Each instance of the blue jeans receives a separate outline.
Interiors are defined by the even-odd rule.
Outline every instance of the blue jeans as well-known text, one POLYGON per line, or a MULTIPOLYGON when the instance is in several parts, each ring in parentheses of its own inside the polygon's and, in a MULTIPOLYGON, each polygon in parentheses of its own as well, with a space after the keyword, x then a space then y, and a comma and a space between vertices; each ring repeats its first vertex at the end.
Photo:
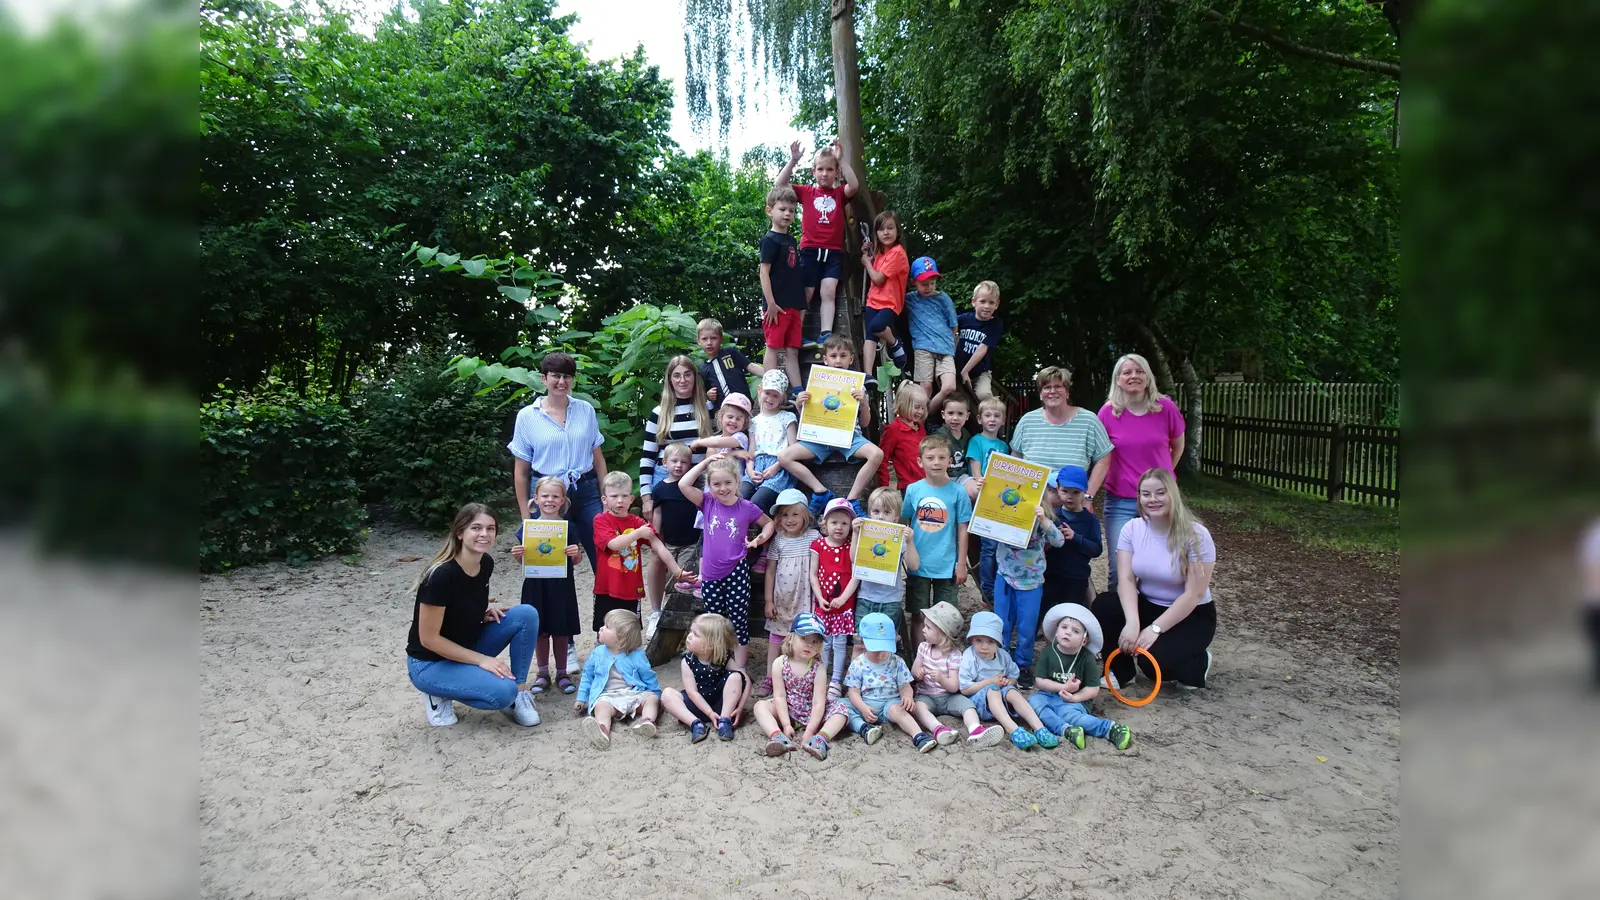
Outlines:
POLYGON ((986 596, 992 597, 994 593, 997 568, 997 542, 992 539, 980 537, 979 575, 981 592, 986 596))
POLYGON ((1011 585, 1003 576, 995 581, 994 611, 1002 620, 1002 644, 1010 650, 1013 634, 1016 634, 1016 648, 1012 652, 1017 665, 1024 668, 1030 666, 1033 660, 1035 639, 1040 620, 1040 604, 1043 591, 1042 586, 1028 590, 1020 590, 1011 585))
POLYGON ((1106 738, 1113 724, 1111 720, 1100 718, 1089 713, 1086 704, 1064 700, 1056 694, 1038 690, 1029 696, 1028 702, 1038 715, 1045 728, 1058 735, 1062 735, 1067 727, 1076 726, 1083 728, 1087 735, 1098 738, 1106 738))
POLYGON ((1108 491, 1104 505, 1104 515, 1106 530, 1105 538, 1108 560, 1108 590, 1115 593, 1118 589, 1118 572, 1117 543, 1123 526, 1139 516, 1137 498, 1118 497, 1108 491))
POLYGON ((470 649, 491 656, 496 656, 509 645, 513 679, 502 678, 474 665, 449 660, 425 661, 407 657, 408 673, 413 686, 424 693, 461 702, 478 709, 499 710, 511 706, 519 684, 525 682, 534 653, 540 619, 536 609, 528 604, 508 608, 499 623, 486 623, 470 649))
POLYGON ((576 538, 583 548, 594 571, 596 564, 596 549, 594 543, 594 520, 603 510, 597 478, 594 472, 590 471, 581 477, 575 487, 568 492, 569 505, 568 520, 576 538))

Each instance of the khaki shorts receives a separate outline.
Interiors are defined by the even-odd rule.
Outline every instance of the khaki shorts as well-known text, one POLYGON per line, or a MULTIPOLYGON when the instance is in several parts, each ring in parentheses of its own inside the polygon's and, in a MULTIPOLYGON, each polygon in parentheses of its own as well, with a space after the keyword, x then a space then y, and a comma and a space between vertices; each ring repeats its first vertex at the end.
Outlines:
POLYGON ((972 389, 975 396, 979 401, 995 396, 992 389, 992 370, 987 370, 972 379, 972 389))
POLYGON ((933 381, 935 377, 941 377, 947 375, 954 377, 955 373, 954 358, 950 355, 938 354, 922 349, 914 350, 913 380, 919 383, 927 383, 933 381))

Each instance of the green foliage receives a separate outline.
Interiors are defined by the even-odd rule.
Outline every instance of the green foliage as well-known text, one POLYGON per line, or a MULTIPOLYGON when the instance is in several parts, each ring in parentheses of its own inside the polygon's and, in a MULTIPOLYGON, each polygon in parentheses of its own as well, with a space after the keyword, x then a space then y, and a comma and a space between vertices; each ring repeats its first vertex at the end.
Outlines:
POLYGON ((1398 572, 1402 517, 1398 508, 1332 503, 1306 495, 1198 474, 1184 477, 1182 489, 1186 500, 1196 509, 1201 519, 1213 514, 1227 517, 1229 527, 1246 531, 1274 531, 1289 535, 1296 543, 1311 549, 1362 553, 1374 568, 1398 572))
POLYGON ((327 555, 349 553, 358 547, 364 534, 358 488, 353 474, 355 453, 350 442, 351 413, 328 399, 295 395, 273 379, 257 394, 237 394, 227 390, 201 406, 200 491, 200 567, 210 572, 276 558, 297 566, 327 555))
POLYGON ((407 358, 391 377, 362 389, 356 410, 359 422, 353 433, 363 494, 370 504, 386 506, 408 522, 430 529, 447 527, 454 512, 467 502, 509 501, 510 478, 503 447, 509 436, 510 415, 487 396, 475 395, 468 384, 439 377, 447 359, 439 353, 420 353, 407 358))

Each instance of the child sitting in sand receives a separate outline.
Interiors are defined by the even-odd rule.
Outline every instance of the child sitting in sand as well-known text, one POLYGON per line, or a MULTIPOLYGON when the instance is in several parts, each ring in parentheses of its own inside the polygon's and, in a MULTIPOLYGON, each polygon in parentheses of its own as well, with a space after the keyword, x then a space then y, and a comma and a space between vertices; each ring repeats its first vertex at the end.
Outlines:
POLYGON ((1050 749, 1059 745, 1059 738, 1045 728, 1021 692, 1014 687, 1020 669, 1001 645, 1003 621, 991 611, 979 611, 973 616, 968 633, 969 647, 964 651, 959 671, 961 691, 973 700, 980 718, 997 721, 1009 733, 1011 742, 1019 749, 1026 750, 1038 745, 1050 749), (1031 731, 1018 726, 1008 713, 1007 705, 1023 719, 1031 731))
POLYGON ((767 756, 778 756, 802 748, 819 761, 827 758, 830 740, 838 734, 848 721, 847 707, 843 700, 830 700, 827 695, 828 677, 820 657, 823 644, 824 627, 820 619, 811 612, 797 614, 769 671, 773 686, 773 697, 756 702, 753 712, 756 722, 770 738, 765 749, 767 756), (804 729, 797 737, 797 728, 804 729))
POLYGON ((920 753, 927 753, 939 746, 932 735, 922 730, 910 711, 914 708, 913 678, 903 659, 895 655, 896 635, 894 624, 887 616, 875 612, 860 621, 859 634, 865 651, 852 662, 845 680, 849 702, 848 716, 851 727, 869 745, 876 743, 883 735, 882 723, 886 718, 912 738, 915 749, 920 753))
POLYGON ((655 723, 660 707, 660 684, 642 648, 642 627, 638 616, 625 610, 612 610, 606 614, 598 635, 598 643, 584 664, 574 709, 579 715, 588 714, 581 724, 584 733, 598 750, 610 747, 612 720, 639 716, 632 730, 642 737, 653 738, 656 733, 655 723))
POLYGON ((961 633, 963 619, 959 609, 947 602, 940 602, 924 611, 921 642, 911 669, 916 682, 914 717, 941 744, 949 744, 957 738, 955 730, 939 721, 938 716, 960 717, 968 732, 967 744, 975 749, 992 748, 1003 740, 1006 734, 997 726, 981 724, 974 702, 961 692, 959 671, 963 653, 956 636, 961 633))
POLYGON ((1027 700, 1045 727, 1078 749, 1085 748, 1085 735, 1106 739, 1119 750, 1126 750, 1134 741, 1128 726, 1092 715, 1088 708, 1100 690, 1100 664, 1096 658, 1103 645, 1101 628, 1089 609, 1077 603, 1062 603, 1049 608, 1044 617, 1044 632, 1049 642, 1039 657, 1035 691, 1027 700))
POLYGON ((720 740, 731 741, 750 686, 744 672, 727 666, 737 647, 733 626, 723 615, 705 612, 694 619, 685 643, 686 651, 681 659, 683 689, 666 688, 661 702, 667 711, 690 729, 691 743, 698 743, 708 736, 713 722, 720 740))

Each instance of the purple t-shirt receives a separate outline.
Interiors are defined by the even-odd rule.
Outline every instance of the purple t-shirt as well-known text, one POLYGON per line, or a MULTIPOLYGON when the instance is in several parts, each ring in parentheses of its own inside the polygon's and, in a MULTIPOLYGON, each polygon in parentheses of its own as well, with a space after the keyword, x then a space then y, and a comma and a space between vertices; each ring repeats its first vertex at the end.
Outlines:
POLYGON ((1120 417, 1114 415, 1109 402, 1099 410, 1098 415, 1114 448, 1111 465, 1104 485, 1108 493, 1119 497, 1134 498, 1138 497, 1138 477, 1150 468, 1160 468, 1170 472, 1174 470, 1170 444, 1173 439, 1185 433, 1185 422, 1175 402, 1165 397, 1160 403, 1161 409, 1138 416, 1125 409, 1120 417))
MULTIPOLYGON (((1167 548, 1166 535, 1154 533, 1142 517, 1130 521, 1121 531, 1116 551, 1132 551, 1132 572, 1137 582, 1139 592, 1157 606, 1170 606, 1183 592, 1185 583, 1176 560, 1167 548)), ((1216 559, 1215 547, 1208 528, 1196 522, 1194 540, 1190 542, 1188 555, 1191 562, 1215 563, 1216 559)), ((1212 600, 1209 585, 1205 595, 1199 602, 1209 604, 1212 600)))
POLYGON ((722 504, 707 490, 703 497, 701 509, 703 518, 701 576, 703 580, 718 580, 730 574, 747 553, 745 543, 750 525, 763 517, 764 513, 751 501, 740 499, 732 506, 722 504))

